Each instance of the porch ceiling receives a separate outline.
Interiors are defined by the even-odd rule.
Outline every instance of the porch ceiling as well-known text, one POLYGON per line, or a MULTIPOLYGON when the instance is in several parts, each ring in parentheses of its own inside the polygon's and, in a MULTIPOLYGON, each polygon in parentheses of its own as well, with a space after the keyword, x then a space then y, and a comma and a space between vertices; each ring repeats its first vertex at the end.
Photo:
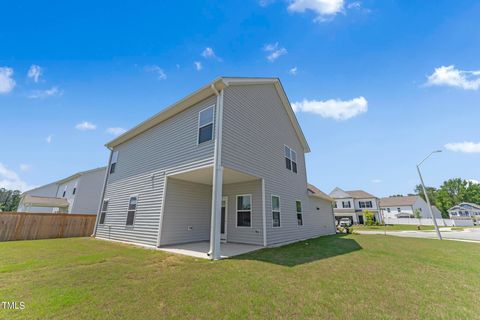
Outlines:
MULTIPOLYGON (((213 175, 213 167, 207 167, 198 169, 186 172, 182 172, 177 174, 168 175, 171 177, 180 180, 209 185, 212 185, 213 175)), ((255 176, 244 173, 239 171, 224 167, 223 174, 223 184, 239 183, 244 182, 258 180, 259 178, 255 176)))

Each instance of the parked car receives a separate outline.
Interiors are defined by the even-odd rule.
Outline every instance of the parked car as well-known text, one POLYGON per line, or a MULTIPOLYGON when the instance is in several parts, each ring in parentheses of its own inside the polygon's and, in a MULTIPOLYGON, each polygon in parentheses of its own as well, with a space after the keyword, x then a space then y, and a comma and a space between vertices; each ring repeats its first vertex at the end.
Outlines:
POLYGON ((348 218, 341 218, 339 221, 339 226, 342 227, 350 227, 352 224, 350 219, 348 218))

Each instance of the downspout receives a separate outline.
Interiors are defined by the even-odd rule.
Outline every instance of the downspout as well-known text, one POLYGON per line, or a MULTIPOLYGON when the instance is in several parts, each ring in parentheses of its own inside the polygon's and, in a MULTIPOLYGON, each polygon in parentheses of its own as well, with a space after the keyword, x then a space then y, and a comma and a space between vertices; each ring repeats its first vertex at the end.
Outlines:
POLYGON ((94 231, 92 235, 94 238, 96 235, 98 225, 104 198, 109 174, 110 166, 112 158, 113 153, 113 149, 110 149, 110 153, 109 160, 107 165, 105 177, 101 195, 100 202, 95 223, 94 231))
MULTIPOLYGON (((159 222, 159 227, 157 237, 157 245, 156 243, 157 248, 160 247, 161 241, 161 232, 162 230, 165 213, 165 205, 167 188, 168 180, 168 176, 166 170, 163 174, 164 179, 163 184, 163 193, 162 197, 161 214, 159 222)), ((154 176, 151 178, 154 179, 154 176)))
POLYGON ((212 260, 217 260, 221 258, 220 245, 221 212, 223 176, 223 170, 221 158, 222 152, 221 148, 222 146, 223 111, 223 89, 219 92, 215 87, 213 83, 211 87, 217 97, 215 120, 215 133, 214 156, 214 161, 212 185, 212 201, 211 222, 210 245, 209 255, 212 260))

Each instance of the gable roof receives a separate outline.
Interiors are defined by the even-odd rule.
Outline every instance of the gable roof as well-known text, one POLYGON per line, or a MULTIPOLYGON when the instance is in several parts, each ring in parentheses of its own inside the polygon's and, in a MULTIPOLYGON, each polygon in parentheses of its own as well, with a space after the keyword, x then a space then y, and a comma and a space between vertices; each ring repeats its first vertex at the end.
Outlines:
POLYGON ((354 198, 356 199, 361 198, 375 198, 377 197, 369 193, 362 190, 353 190, 351 191, 345 191, 346 193, 351 195, 353 199, 354 198))
POLYGON ((377 197, 369 193, 362 190, 359 190, 345 191, 338 187, 335 188, 335 189, 330 192, 330 196, 334 198, 342 199, 343 198, 352 198, 356 199, 371 198, 377 198, 377 197))
POLYGON ((121 135, 106 144, 107 148, 111 149, 129 140, 153 127, 179 113, 187 109, 197 103, 213 95, 218 94, 219 91, 229 86, 236 85, 272 84, 273 84, 282 102, 298 138, 301 143, 305 153, 311 152, 309 146, 299 124, 285 92, 279 78, 253 78, 231 77, 220 77, 215 80, 202 87, 196 91, 173 104, 121 135))
POLYGON ((465 210, 466 209, 462 206, 469 206, 475 209, 480 209, 480 205, 473 203, 463 202, 461 203, 460 203, 447 210, 448 211, 459 209, 465 210))
POLYGON ((72 175, 62 179, 43 185, 26 191, 21 194, 25 194, 51 185, 60 184, 81 176, 87 174, 97 171, 102 170, 106 171, 107 167, 103 166, 105 167, 99 167, 97 168, 84 171, 78 172, 72 175))
POLYGON ((420 197, 418 196, 401 196, 397 197, 389 197, 381 198, 380 201, 380 206, 387 206, 385 207, 392 206, 413 206, 415 203, 420 197))
POLYGON ((313 185, 308 183, 307 185, 307 189, 309 193, 309 195, 317 197, 331 202, 333 199, 325 193, 313 185))

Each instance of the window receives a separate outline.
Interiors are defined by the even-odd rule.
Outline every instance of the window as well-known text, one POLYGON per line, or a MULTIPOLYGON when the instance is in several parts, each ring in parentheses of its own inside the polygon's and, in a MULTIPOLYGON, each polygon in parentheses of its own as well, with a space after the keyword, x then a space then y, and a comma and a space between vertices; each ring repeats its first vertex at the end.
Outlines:
POLYGON ((116 168, 116 164, 118 160, 118 151, 114 151, 116 152, 113 152, 110 166, 110 174, 112 174, 114 173, 116 168))
POLYGON ((105 199, 107 200, 104 200, 102 206, 100 214, 100 219, 99 224, 104 224, 105 219, 108 206, 108 204, 109 200, 105 199))
POLYGON ((401 212, 401 208, 397 208, 397 212, 400 213, 401 212))
POLYGON ((387 208, 387 212, 390 213, 391 211, 391 209, 389 208, 387 208))
POLYGON ((336 200, 334 203, 334 208, 337 208, 338 206, 336 200))
POLYGON ((296 201, 296 206, 297 222, 298 226, 302 226, 303 224, 302 206, 302 205, 301 201, 296 201))
POLYGON ((251 227, 251 195, 238 195, 237 198, 237 227, 251 227))
POLYGON ((359 207, 362 208, 371 208, 373 207, 372 202, 373 201, 359 201, 359 207))
POLYGON ((272 196, 272 213, 273 227, 279 227, 281 226, 280 213, 280 198, 277 196, 272 196))
POLYGON ((366 205, 364 201, 359 201, 359 207, 361 208, 365 208, 366 206, 366 205))
POLYGON ((351 208, 351 204, 350 201, 342 201, 342 207, 345 208, 351 208))
POLYGON ((295 151, 287 146, 284 147, 285 153, 286 170, 287 169, 292 171, 295 173, 297 173, 297 155, 295 151))
POLYGON ((135 195, 130 197, 129 204, 128 208, 127 215, 126 225, 129 226, 133 225, 136 212, 137 204, 138 200, 138 196, 135 195))
POLYGON ((372 201, 366 201, 366 208, 373 208, 373 206, 372 201))
POLYGON ((77 186, 77 184, 75 184, 73 190, 72 191, 72 195, 75 195, 77 186))
POLYGON ((65 186, 62 196, 63 198, 66 197, 67 187, 68 186, 65 186))
POLYGON ((213 132, 214 110, 214 106, 211 106, 199 112, 198 131, 198 144, 209 141, 213 139, 213 132))

